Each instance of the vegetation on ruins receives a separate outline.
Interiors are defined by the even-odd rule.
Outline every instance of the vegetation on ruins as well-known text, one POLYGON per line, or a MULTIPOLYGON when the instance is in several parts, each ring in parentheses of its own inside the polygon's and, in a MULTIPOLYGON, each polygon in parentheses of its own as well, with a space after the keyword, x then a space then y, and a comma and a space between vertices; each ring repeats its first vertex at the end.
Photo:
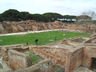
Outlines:
POLYGON ((26 42, 27 42, 32 45, 35 45, 35 39, 38 38, 39 42, 38 41, 38 45, 43 45, 49 43, 55 42, 59 40, 63 40, 65 38, 69 39, 67 38, 81 37, 88 37, 91 35, 89 34, 82 33, 72 32, 68 32, 54 31, 50 31, 52 32, 47 32, 37 33, 33 33, 22 35, 6 36, 1 36, 0 39, 2 39, 2 42, 0 42, 0 45, 5 45, 18 44, 26 44, 26 42))
POLYGON ((1 23, 3 21, 20 21, 31 20, 35 20, 41 22, 51 22, 57 20, 64 22, 74 22, 78 20, 79 19, 83 19, 84 18, 85 21, 85 17, 87 19, 86 20, 91 19, 92 18, 88 16, 86 17, 87 16, 84 17, 85 16, 80 16, 80 17, 72 15, 63 15, 56 13, 48 12, 50 13, 38 14, 31 14, 28 12, 20 12, 14 9, 11 9, 7 10, 1 14, 0 15, 0 19, 1 23))
POLYGON ((32 63, 32 65, 36 64, 37 63, 42 60, 43 60, 43 58, 35 53, 33 52, 25 52, 25 54, 29 55, 31 59, 32 63))

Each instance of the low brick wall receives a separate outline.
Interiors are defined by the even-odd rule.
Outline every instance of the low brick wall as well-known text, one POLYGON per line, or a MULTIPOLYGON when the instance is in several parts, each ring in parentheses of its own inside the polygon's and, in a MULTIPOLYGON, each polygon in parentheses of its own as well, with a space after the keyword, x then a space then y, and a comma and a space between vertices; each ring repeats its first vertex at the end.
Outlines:
POLYGON ((56 72, 52 70, 54 69, 53 65, 55 64, 51 64, 53 63, 49 60, 44 60, 42 61, 41 61, 38 63, 34 65, 29 67, 22 70, 18 70, 14 72, 56 72), (48 65, 48 69, 47 67, 48 65), (45 69, 45 67, 46 67, 46 68, 45 69))
POLYGON ((32 65, 31 61, 29 56, 23 53, 21 53, 17 51, 13 50, 9 50, 8 53, 8 63, 11 68, 15 70, 22 69, 23 69, 32 65))
POLYGON ((1 47, 1 51, 2 57, 4 61, 8 61, 8 51, 12 49, 19 51, 19 50, 22 51, 20 50, 24 51, 28 49, 22 49, 24 46, 22 44, 18 44, 16 45, 11 45, 1 46, 0 49, 1 47))
POLYGON ((58 50, 61 50, 62 51, 62 48, 59 48, 58 50, 56 48, 52 48, 52 47, 29 47, 29 49, 31 51, 33 50, 35 53, 37 53, 43 57, 49 59, 56 64, 60 66, 64 66, 65 63, 66 57, 67 56, 67 53, 66 52, 61 52, 62 53, 62 58, 59 56, 60 54, 59 52, 57 53, 55 52, 55 53, 51 53, 50 50, 52 50, 53 49, 55 51, 56 50, 58 51, 58 50), (59 55, 58 54, 59 53, 59 55), (55 49, 55 50, 54 49, 55 49))

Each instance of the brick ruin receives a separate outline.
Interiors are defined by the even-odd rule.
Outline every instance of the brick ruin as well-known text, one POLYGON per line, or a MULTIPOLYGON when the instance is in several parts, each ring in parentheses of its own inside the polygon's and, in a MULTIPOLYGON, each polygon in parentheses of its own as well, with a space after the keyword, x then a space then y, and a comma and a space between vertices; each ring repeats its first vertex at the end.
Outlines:
POLYGON ((5 63, 8 64, 8 67, 9 65, 12 70, 8 70, 8 72, 16 72, 14 71, 19 72, 46 72, 44 71, 51 72, 55 72, 54 69, 55 68, 54 65, 50 60, 46 59, 45 59, 34 65, 32 65, 32 62, 29 55, 28 55, 23 52, 29 51, 29 47, 23 46, 25 45, 18 44, 16 45, 9 45, 1 47, 2 58, 5 63))
MULTIPOLYGON (((21 48, 24 46, 22 45, 14 45, 10 46, 6 46, 1 49, 2 57, 5 62, 13 69, 16 70, 22 68, 23 69, 32 65, 30 58, 28 55, 21 53, 25 50, 25 49, 21 48), (20 49, 20 53, 19 51, 20 49), (22 52, 21 52, 21 51, 22 51, 22 52)), ((27 50, 28 49, 26 49, 26 50, 27 50)))
MULTIPOLYGON (((19 71, 20 72, 24 72, 24 70, 28 72, 28 70, 32 70, 33 72, 37 71, 36 72, 40 71, 40 66, 41 65, 45 63, 43 61, 42 64, 37 65, 39 64, 37 64, 34 69, 34 64, 32 67, 31 65, 33 64, 31 64, 29 56, 22 53, 22 51, 27 51, 25 50, 33 51, 43 57, 49 59, 49 60, 45 62, 48 63, 50 61, 52 61, 52 63, 58 65, 62 67, 64 67, 65 71, 66 72, 72 72, 77 68, 80 66, 85 66, 83 67, 91 68, 92 63, 92 59, 95 58, 96 58, 96 37, 92 37, 92 38, 82 43, 78 43, 74 41, 71 42, 71 40, 69 41, 70 40, 65 40, 55 43, 43 46, 31 46, 27 48, 25 48, 21 45, 5 47, 3 47, 1 51, 2 53, 3 60, 6 61, 11 68, 18 71, 19 68, 20 69, 24 69, 20 71, 20 70, 19 71)), ((41 71, 41 72, 45 72, 43 71, 41 71)))
POLYGON ((91 32, 96 32, 96 24, 95 23, 93 24, 86 24, 88 25, 84 24, 80 23, 82 24, 69 24, 63 23, 58 21, 45 23, 43 22, 37 22, 33 20, 27 20, 27 21, 13 22, 5 21, 0 23, 0 33, 9 33, 18 32, 33 31, 47 30, 50 29, 63 29, 74 30, 78 30, 82 32, 86 32, 89 33, 87 32, 93 33, 91 32))
POLYGON ((65 68, 65 72, 74 72, 75 69, 81 66, 86 67, 90 69, 92 65, 92 58, 96 58, 96 53, 95 55, 96 51, 96 37, 94 37, 86 41, 85 42, 80 44, 81 43, 69 42, 71 41, 65 42, 62 43, 62 42, 54 44, 52 44, 47 46, 35 47, 30 47, 29 50, 32 50, 42 56, 49 59, 50 60, 54 63, 60 66, 63 66, 65 68))
MULTIPOLYGON (((90 69, 92 66, 92 62, 94 57, 96 60, 96 37, 95 35, 93 36, 89 39, 84 39, 84 41, 80 43, 75 41, 77 38, 76 39, 74 40, 71 39, 67 40, 63 40, 55 43, 51 43, 47 45, 39 46, 32 46, 26 47, 22 45, 18 45, 4 46, 3 47, 1 50, 3 60, 13 69, 17 71, 15 72, 31 72, 29 71, 34 72, 55 72, 54 69, 54 65, 57 65, 64 68, 64 72, 74 72, 74 70, 81 66, 82 66, 86 67, 90 69), (34 65, 33 66, 30 60, 30 57, 22 52, 24 52, 25 51, 33 51, 37 54, 41 56, 46 59, 48 59, 43 61, 42 61, 34 65), (48 66, 47 69, 43 67, 46 67, 46 65, 48 66), (52 71, 49 71, 50 70, 52 71)), ((82 39, 80 38, 78 38, 78 39, 82 39)))

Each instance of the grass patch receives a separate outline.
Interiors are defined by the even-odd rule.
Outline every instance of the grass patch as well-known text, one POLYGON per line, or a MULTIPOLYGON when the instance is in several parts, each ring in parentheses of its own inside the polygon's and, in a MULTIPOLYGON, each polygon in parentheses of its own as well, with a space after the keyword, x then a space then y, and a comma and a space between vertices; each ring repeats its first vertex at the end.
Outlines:
POLYGON ((42 60, 44 59, 40 56, 38 55, 37 55, 33 52, 25 52, 26 55, 27 53, 30 57, 32 62, 32 66, 33 65, 41 61, 42 60))
POLYGON ((72 32, 68 32, 54 31, 50 31, 52 32, 47 32, 37 33, 33 33, 22 35, 6 36, 2 36, 1 35, 0 40, 2 40, 0 43, 0 45, 5 45, 18 44, 25 44, 27 42, 31 45, 35 45, 35 39, 39 39, 39 41, 38 45, 43 45, 49 43, 55 42, 59 40, 63 40, 65 38, 70 38, 79 37, 77 36, 82 37, 88 37, 91 35, 89 34, 82 33, 72 32))

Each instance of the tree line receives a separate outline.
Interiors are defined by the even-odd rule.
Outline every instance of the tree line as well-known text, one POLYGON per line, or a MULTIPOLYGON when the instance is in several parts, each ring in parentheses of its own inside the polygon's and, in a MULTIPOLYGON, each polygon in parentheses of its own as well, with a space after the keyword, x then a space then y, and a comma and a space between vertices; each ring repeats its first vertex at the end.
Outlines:
POLYGON ((6 11, 0 14, 0 22, 2 22, 2 21, 25 21, 25 20, 35 20, 40 22, 52 22, 56 20, 58 20, 58 21, 62 21, 62 22, 74 22, 78 20, 81 18, 81 20, 83 19, 83 20, 85 19, 88 20, 88 19, 91 19, 92 18, 86 15, 83 15, 83 16, 81 15, 81 16, 75 16, 75 15, 62 15, 58 13, 51 13, 50 11, 49 13, 44 13, 44 14, 31 14, 29 12, 20 12, 18 10, 15 10, 15 9, 10 9, 5 11, 6 11), (86 18, 87 18, 87 19, 86 18))

